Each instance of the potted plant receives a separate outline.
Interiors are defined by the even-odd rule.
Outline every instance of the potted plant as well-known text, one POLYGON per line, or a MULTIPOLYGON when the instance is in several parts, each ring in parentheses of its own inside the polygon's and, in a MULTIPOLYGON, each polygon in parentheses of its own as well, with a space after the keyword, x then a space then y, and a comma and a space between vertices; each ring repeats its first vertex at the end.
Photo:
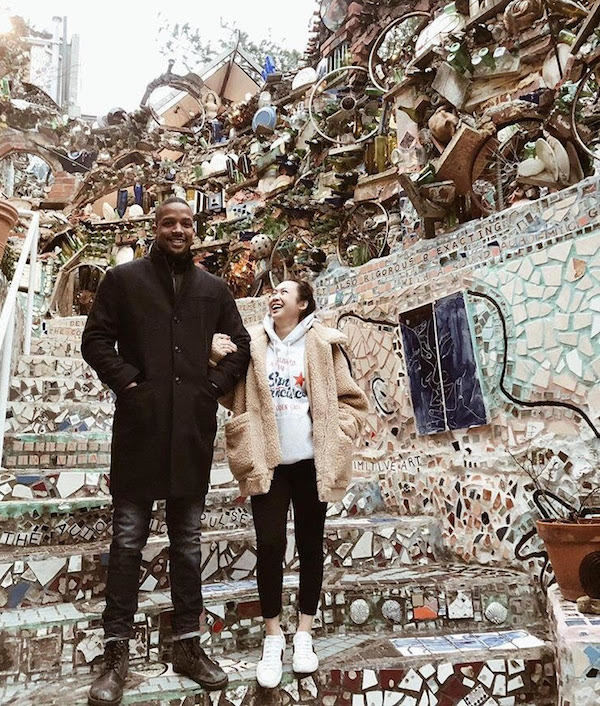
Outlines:
POLYGON ((585 595, 595 598, 600 598, 600 577, 597 570, 600 553, 600 507, 592 507, 594 499, 599 495, 600 487, 584 488, 575 501, 570 502, 551 489, 553 478, 544 478, 543 471, 537 473, 532 458, 528 454, 525 465, 512 456, 520 468, 525 471, 532 481, 534 486, 533 500, 542 517, 536 522, 538 534, 543 541, 558 584, 564 598, 573 602, 585 595))

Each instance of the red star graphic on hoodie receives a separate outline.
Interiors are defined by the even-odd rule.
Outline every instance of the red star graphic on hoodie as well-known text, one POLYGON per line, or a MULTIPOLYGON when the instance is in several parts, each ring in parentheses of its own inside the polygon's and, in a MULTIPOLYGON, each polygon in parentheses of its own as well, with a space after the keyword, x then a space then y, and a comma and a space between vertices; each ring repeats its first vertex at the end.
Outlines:
POLYGON ((302 371, 298 376, 294 376, 297 385, 301 388, 304 386, 305 379, 302 373, 302 371))

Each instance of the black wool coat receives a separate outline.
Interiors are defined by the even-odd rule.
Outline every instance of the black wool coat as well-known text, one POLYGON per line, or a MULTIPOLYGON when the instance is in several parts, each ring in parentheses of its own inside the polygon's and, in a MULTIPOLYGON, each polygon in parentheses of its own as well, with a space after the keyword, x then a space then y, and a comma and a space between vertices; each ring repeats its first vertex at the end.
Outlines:
POLYGON ((170 265, 161 250, 154 244, 150 255, 108 270, 100 285, 82 337, 82 354, 101 380, 116 393, 111 452, 111 494, 134 500, 204 496, 208 489, 216 426, 217 396, 231 390, 246 371, 249 359, 249 336, 244 327, 234 300, 224 281, 195 267, 190 259, 186 265, 176 295, 170 265), (237 352, 229 355, 214 368, 207 365, 214 332, 227 333, 238 347, 237 352), (134 380, 138 386, 125 389, 134 380))

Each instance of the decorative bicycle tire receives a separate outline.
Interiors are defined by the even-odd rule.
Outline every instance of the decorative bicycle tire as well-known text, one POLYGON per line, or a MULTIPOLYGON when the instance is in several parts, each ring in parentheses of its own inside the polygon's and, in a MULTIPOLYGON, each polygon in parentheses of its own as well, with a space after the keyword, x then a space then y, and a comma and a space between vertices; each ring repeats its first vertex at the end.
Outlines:
POLYGON ((333 143, 342 144, 357 144, 373 138, 378 130, 383 110, 380 89, 371 84, 369 92, 369 78, 367 69, 359 66, 348 66, 331 71, 316 83, 311 93, 308 106, 309 116, 315 129, 320 136, 333 143), (320 101, 320 111, 316 110, 315 102, 320 101))
POLYGON ((600 160, 600 61, 596 61, 588 66, 577 86, 571 106, 571 122, 572 132, 576 139, 579 146, 591 157, 596 160, 600 160), (582 126, 585 126, 587 134, 582 134, 582 126))
POLYGON ((405 70, 410 64, 415 52, 415 44, 421 31, 431 19, 431 15, 426 12, 410 12, 394 20, 384 28, 377 38, 370 52, 368 65, 370 78, 374 85, 382 91, 386 92, 390 90, 393 84, 399 83, 404 77, 405 70))
POLYGON ((530 119, 523 119, 499 128, 497 134, 489 138, 481 147, 473 162, 471 174, 471 199, 480 211, 482 216, 487 216, 495 212, 503 210, 507 205, 508 193, 517 176, 518 167, 526 144, 533 141, 542 134, 542 124, 540 120, 530 119))
POLYGON ((337 255, 342 264, 350 267, 359 266, 372 259, 380 257, 384 254, 388 244, 389 224, 389 215, 385 207, 377 201, 368 201, 356 205, 349 213, 342 227, 337 239, 337 255))

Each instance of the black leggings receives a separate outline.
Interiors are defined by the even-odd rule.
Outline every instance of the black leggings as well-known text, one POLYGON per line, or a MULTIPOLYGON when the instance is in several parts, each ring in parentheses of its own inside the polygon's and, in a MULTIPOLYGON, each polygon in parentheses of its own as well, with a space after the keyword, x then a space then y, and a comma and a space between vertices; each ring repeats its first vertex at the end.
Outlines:
POLYGON ((282 604, 283 565, 286 547, 286 527, 290 499, 294 507, 295 536, 300 565, 299 609, 302 614, 316 615, 323 577, 323 537, 327 503, 319 501, 313 459, 276 467, 269 493, 250 497, 257 540, 257 581, 263 618, 273 618, 280 615, 282 604))

